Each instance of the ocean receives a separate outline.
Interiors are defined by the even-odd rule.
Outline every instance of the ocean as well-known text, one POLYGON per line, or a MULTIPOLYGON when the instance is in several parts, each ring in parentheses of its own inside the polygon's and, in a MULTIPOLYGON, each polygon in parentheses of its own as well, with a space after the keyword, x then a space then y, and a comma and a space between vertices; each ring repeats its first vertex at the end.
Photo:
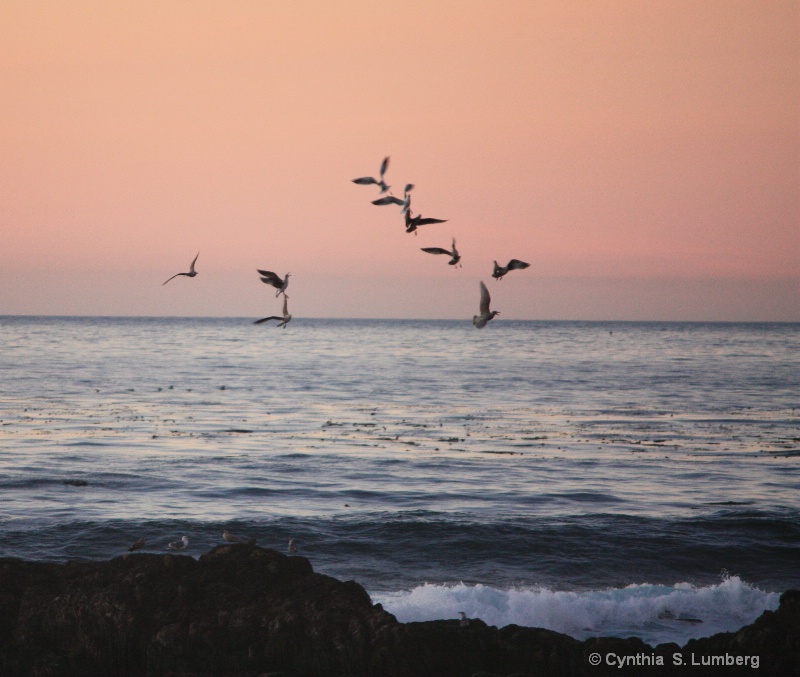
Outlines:
POLYGON ((637 636, 654 645, 738 629, 777 604, 780 593, 800 583, 800 324, 772 324, 495 321, 479 332, 467 321, 338 320, 296 318, 285 329, 252 323, 252 318, 118 318, 0 317, 0 556, 53 561, 114 558, 142 536, 153 553, 185 535, 191 540, 186 553, 197 558, 221 542, 224 529, 284 552, 292 537, 317 572, 357 582, 400 621, 457 618, 460 611, 498 627, 512 623, 551 629, 574 636, 637 636))

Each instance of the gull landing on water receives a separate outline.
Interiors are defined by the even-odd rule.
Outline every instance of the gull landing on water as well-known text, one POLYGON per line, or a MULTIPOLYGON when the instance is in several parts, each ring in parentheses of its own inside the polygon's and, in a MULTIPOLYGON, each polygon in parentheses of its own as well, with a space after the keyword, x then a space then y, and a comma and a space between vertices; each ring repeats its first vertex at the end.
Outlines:
POLYGON ((278 290, 276 294, 276 298, 282 293, 286 296, 285 290, 288 286, 289 278, 292 273, 287 273, 284 278, 280 278, 275 272, 257 269, 257 271, 261 277, 261 281, 274 287, 278 290))
POLYGON ((181 550, 185 550, 189 543, 189 537, 183 536, 180 541, 170 542, 167 547, 167 549, 180 551, 181 550))
POLYGON ((496 260, 494 263, 494 269, 492 275, 495 279, 499 280, 503 278, 503 276, 512 270, 524 269, 530 266, 530 264, 520 260, 515 259, 511 259, 506 266, 499 266, 496 260))
POLYGON ((473 325, 479 329, 485 327, 487 323, 500 313, 497 311, 490 311, 490 294, 484 283, 481 280, 480 285, 480 289, 481 293, 479 306, 480 314, 473 316, 473 325))
POLYGON ((193 277, 197 275, 195 268, 195 264, 199 256, 199 252, 195 257, 190 266, 190 271, 185 273, 178 273, 174 275, 164 282, 162 286, 164 285, 176 277, 181 276, 193 277))
POLYGON ((421 251, 432 254, 439 255, 447 255, 451 257, 451 260, 447 264, 452 266, 461 267, 460 260, 461 256, 456 247, 456 242, 454 237, 452 240, 452 251, 442 248, 437 247, 421 248, 421 251))
POLYGON ((376 179, 372 177, 362 177, 354 179, 351 181, 360 185, 367 185, 376 184, 381 188, 380 193, 383 194, 392 186, 387 185, 384 180, 384 175, 388 167, 389 161, 389 157, 385 157, 380 168, 380 178, 376 179))
POLYGON ((283 312, 283 316, 271 316, 260 319, 255 321, 254 324, 259 324, 271 320, 279 320, 277 327, 285 328, 286 324, 292 319, 292 315, 288 313, 288 303, 286 295, 284 293, 283 312))

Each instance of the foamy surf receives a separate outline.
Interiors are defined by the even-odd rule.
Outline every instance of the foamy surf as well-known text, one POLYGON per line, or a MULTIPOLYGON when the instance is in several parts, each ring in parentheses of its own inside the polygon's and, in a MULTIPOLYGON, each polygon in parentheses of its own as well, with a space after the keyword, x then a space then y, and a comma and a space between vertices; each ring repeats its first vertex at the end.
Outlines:
POLYGON ((737 576, 729 576, 716 585, 703 586, 681 583, 672 586, 644 584, 630 585, 624 588, 578 592, 556 591, 545 588, 512 588, 503 590, 484 585, 440 585, 424 584, 409 591, 374 593, 371 598, 403 622, 458 618, 461 610, 470 618, 479 618, 488 624, 500 627, 512 624, 550 629, 582 640, 594 636, 638 637, 652 645, 668 642, 683 644, 690 639, 736 630, 754 621, 764 611, 777 609, 780 593, 763 591, 743 581, 737 576))

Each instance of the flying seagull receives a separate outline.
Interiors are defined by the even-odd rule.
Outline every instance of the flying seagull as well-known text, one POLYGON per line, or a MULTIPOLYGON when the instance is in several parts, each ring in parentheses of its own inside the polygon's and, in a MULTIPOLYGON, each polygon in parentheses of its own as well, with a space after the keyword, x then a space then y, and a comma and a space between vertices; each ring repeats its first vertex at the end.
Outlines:
POLYGON ((436 255, 447 255, 451 257, 451 260, 447 263, 452 266, 461 267, 460 260, 461 256, 456 247, 456 242, 454 237, 452 240, 452 251, 443 248, 437 247, 421 248, 422 251, 428 253, 436 255))
POLYGON ((404 189, 404 198, 402 199, 392 195, 387 196, 372 201, 373 205, 383 206, 391 204, 396 204, 402 206, 401 214, 405 214, 409 211, 411 198, 410 191, 414 188, 414 184, 408 183, 404 189))
POLYGON ((378 185, 381 189, 380 193, 383 194, 391 187, 384 182, 384 175, 388 167, 389 161, 389 157, 385 157, 380 168, 380 178, 376 179, 370 176, 353 179, 352 182, 361 185, 369 185, 374 184, 378 185))
POLYGON ((410 210, 405 213, 405 224, 406 232, 409 233, 415 232, 419 226, 446 222, 447 220, 432 218, 428 217, 424 218, 419 214, 416 216, 412 216, 410 210))
POLYGON ((260 319, 253 323, 258 324, 271 320, 278 320, 279 322, 278 327, 285 328, 286 324, 292 319, 292 315, 288 313, 288 308, 287 297, 284 293, 283 312, 283 316, 271 316, 260 319))
POLYGON ((183 273, 178 273, 174 275, 164 282, 162 286, 173 279, 178 276, 182 276, 193 277, 197 275, 197 273, 195 269, 195 265, 196 261, 199 256, 199 252, 198 252, 191 264, 189 272, 183 273))
POLYGON ((285 290, 288 285, 290 273, 287 273, 284 278, 281 278, 274 272, 257 269, 257 271, 261 277, 261 281, 274 287, 278 290, 276 294, 276 299, 282 292, 286 297, 285 290))
POLYGON ((136 542, 132 544, 128 551, 131 552, 141 549, 145 547, 146 543, 144 538, 139 538, 136 542))
POLYGON ((167 549, 172 550, 185 550, 189 543, 189 540, 187 536, 183 536, 180 541, 171 542, 168 544, 167 549))
POLYGON ((531 264, 515 259, 511 259, 506 266, 500 267, 496 261, 494 261, 494 269, 492 275, 495 279, 500 280, 506 274, 512 270, 523 269, 527 268, 531 264))
POLYGON ((490 311, 490 294, 484 283, 481 280, 480 287, 481 295, 479 309, 481 314, 473 316, 473 325, 478 329, 482 328, 500 312, 498 311, 490 311))

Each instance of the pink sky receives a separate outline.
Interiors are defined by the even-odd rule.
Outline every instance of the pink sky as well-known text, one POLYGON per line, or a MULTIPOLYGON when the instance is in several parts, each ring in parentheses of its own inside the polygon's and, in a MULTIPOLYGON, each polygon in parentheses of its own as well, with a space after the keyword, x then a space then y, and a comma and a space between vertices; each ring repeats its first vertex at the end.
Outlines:
POLYGON ((292 273, 290 309, 297 317, 375 317, 470 318, 477 310, 479 280, 486 280, 502 319, 595 319, 800 320, 800 2, 735 0, 449 1, 66 1, 0 1, 0 314, 222 315, 259 317, 280 311, 280 301, 257 279, 256 267, 292 273), (384 155, 392 156, 387 179, 400 194, 406 181, 415 184, 411 209, 449 222, 422 227, 418 236, 405 234, 398 208, 372 206, 377 188, 352 184, 351 178, 376 173, 384 155), (464 257, 462 270, 418 248, 449 245, 453 235, 464 257), (499 282, 490 279, 492 261, 517 257, 532 264, 499 282), (199 250, 198 277, 161 282, 187 267, 199 250))

